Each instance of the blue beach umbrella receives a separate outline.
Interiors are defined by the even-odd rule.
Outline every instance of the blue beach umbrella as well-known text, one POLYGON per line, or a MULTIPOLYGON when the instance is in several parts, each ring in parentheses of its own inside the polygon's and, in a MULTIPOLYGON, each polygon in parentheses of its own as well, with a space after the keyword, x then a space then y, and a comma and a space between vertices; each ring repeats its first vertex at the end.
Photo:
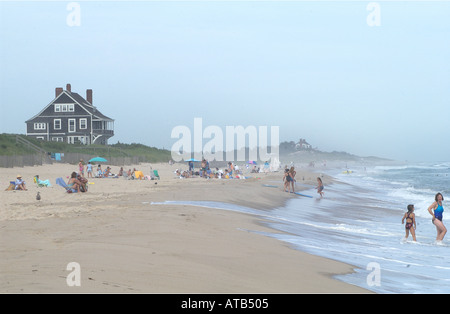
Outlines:
POLYGON ((91 159, 90 158, 89 162, 106 162, 108 161, 104 158, 100 157, 95 157, 91 159))
POLYGON ((200 162, 200 161, 193 158, 191 158, 184 161, 189 162, 191 161, 194 162, 200 162))

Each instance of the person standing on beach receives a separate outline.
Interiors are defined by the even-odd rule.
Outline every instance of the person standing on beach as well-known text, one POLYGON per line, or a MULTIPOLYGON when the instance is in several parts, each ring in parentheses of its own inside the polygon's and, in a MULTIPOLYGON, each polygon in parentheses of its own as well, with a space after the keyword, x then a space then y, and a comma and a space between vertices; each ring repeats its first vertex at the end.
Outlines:
POLYGON ((190 161, 189 162, 189 173, 192 175, 194 171, 194 164, 192 160, 190 161))
POLYGON ((207 168, 207 163, 205 159, 202 159, 201 166, 201 173, 203 178, 207 177, 206 176, 207 168))
POLYGON ((88 179, 89 177, 93 178, 93 171, 91 162, 88 162, 87 167, 86 165, 87 174, 88 179))
POLYGON ((442 221, 443 217, 443 213, 444 209, 442 203, 444 199, 442 194, 438 192, 435 196, 435 202, 432 203, 428 208, 429 213, 433 216, 432 221, 434 225, 435 225, 437 230, 437 234, 436 241, 441 242, 446 234, 447 230, 442 221))
POLYGON ((78 166, 79 166, 79 174, 84 177, 84 168, 83 159, 81 159, 78 166))
POLYGON ((289 192, 290 190, 290 180, 289 169, 285 168, 284 177, 283 175, 284 186, 284 190, 285 192, 289 192), (289 191, 286 190, 289 189, 289 191))
POLYGON ((322 198, 324 193, 323 191, 324 187, 324 186, 322 181, 320 177, 317 177, 318 186, 317 187, 317 193, 319 193, 322 198))
POLYGON ((292 166, 289 171, 290 180, 292 189, 292 193, 296 192, 294 190, 295 179, 296 171, 295 171, 293 166, 292 166))
POLYGON ((413 238, 413 241, 416 241, 415 231, 416 227, 416 224, 414 210, 414 205, 411 205, 411 204, 407 206, 407 210, 408 210, 404 215, 402 219, 402 223, 403 225, 406 218, 405 233, 406 231, 405 240, 408 238, 410 231, 413 238))

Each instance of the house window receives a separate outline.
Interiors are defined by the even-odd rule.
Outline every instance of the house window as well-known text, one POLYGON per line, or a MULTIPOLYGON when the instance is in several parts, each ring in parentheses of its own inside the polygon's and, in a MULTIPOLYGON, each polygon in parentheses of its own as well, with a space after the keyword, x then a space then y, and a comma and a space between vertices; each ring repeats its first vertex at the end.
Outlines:
POLYGON ((83 118, 79 120, 79 128, 82 129, 87 129, 87 119, 85 118, 83 118))
POLYGON ((54 122, 54 129, 56 130, 60 130, 61 128, 61 119, 55 119, 54 122))
POLYGON ((74 112, 75 105, 73 104, 55 104, 54 107, 55 112, 74 112))
POLYGON ((76 120, 74 119, 69 119, 68 122, 68 132, 75 132, 76 130, 76 120))
POLYGON ((46 124, 44 123, 34 123, 34 130, 45 130, 46 128, 46 124))
POLYGON ((63 142, 63 138, 61 137, 52 137, 52 141, 59 142, 63 142))

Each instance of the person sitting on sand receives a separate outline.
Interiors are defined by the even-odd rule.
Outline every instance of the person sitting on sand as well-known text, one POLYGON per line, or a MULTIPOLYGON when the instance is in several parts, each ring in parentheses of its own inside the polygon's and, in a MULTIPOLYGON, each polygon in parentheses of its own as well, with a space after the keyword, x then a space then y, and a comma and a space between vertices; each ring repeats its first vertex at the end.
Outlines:
POLYGON ((190 172, 188 171, 183 171, 182 175, 181 176, 185 178, 189 178, 190 176, 190 172))
POLYGON ((119 171, 118 176, 123 176, 123 171, 124 171, 122 166, 119 171))
POLYGON ((25 183, 25 181, 23 181, 21 175, 17 175, 15 183, 15 190, 22 190, 26 191, 27 189, 25 183))
POLYGON ((104 177, 108 177, 112 176, 111 172, 111 168, 108 166, 104 172, 103 175, 104 177))
POLYGON ((88 181, 89 180, 84 177, 78 174, 77 177, 77 178, 80 182, 81 183, 80 190, 82 192, 87 192, 88 188, 87 187, 88 181))
POLYGON ((78 191, 76 192, 80 192, 80 188, 82 184, 77 178, 77 174, 76 172, 72 172, 71 176, 67 183, 67 184, 69 188, 78 191))
POLYGON ((316 187, 318 195, 319 193, 322 198, 324 193, 323 191, 324 187, 324 186, 322 181, 320 177, 317 177, 318 186, 316 187))
POLYGON ((103 177, 103 173, 100 163, 97 168, 97 177, 101 178, 103 177))
POLYGON ((414 210, 414 205, 410 205, 407 206, 407 210, 408 210, 404 215, 402 219, 402 223, 403 225, 406 218, 405 232, 406 230, 405 241, 408 237, 410 231, 413 238, 413 241, 416 241, 415 231, 416 227, 416 224, 414 210))

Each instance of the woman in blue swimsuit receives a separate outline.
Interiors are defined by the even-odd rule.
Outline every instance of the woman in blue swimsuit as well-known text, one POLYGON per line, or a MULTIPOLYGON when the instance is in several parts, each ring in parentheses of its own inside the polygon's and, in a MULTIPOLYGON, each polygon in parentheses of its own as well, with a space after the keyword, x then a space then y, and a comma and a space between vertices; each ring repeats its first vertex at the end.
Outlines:
POLYGON ((435 225, 437 230, 437 234, 436 241, 442 241, 447 231, 447 230, 442 221, 443 213, 444 209, 442 203, 444 199, 441 193, 437 193, 435 197, 435 202, 428 207, 428 211, 433 216, 432 221, 434 225, 435 225))

